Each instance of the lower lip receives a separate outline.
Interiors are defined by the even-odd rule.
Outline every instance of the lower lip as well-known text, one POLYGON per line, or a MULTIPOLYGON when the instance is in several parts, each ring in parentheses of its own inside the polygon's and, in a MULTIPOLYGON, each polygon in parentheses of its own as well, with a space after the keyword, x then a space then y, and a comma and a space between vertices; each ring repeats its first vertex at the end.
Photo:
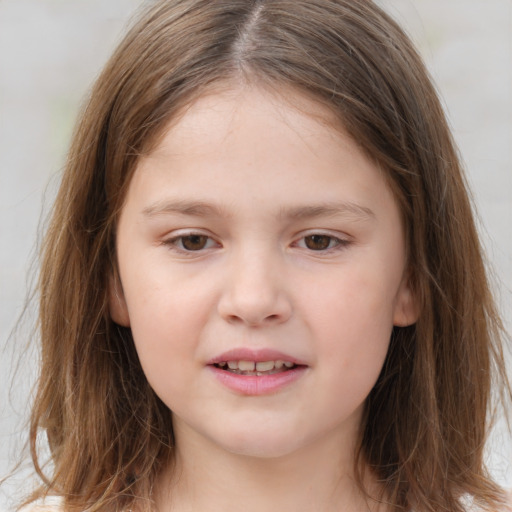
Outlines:
POLYGON ((307 368, 306 366, 299 366, 283 372, 260 376, 236 374, 219 368, 214 366, 207 366, 218 380, 226 387, 240 394, 245 395, 255 396, 272 394, 277 392, 283 388, 296 381, 303 376, 307 368))

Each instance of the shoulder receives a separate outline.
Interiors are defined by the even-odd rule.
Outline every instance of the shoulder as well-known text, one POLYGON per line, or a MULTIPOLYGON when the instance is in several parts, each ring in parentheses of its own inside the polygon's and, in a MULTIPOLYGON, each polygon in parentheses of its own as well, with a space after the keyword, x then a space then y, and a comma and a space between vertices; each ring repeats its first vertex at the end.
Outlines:
POLYGON ((47 505, 37 505, 31 504, 26 506, 19 510, 19 512, 63 512, 61 508, 57 506, 47 505))
MULTIPOLYGON (((491 512, 490 508, 483 508, 477 504, 477 503, 470 495, 464 495, 461 501, 461 504, 464 508, 464 512, 491 512)), ((502 505, 498 508, 492 510, 492 512, 512 512, 512 492, 505 492, 503 496, 505 499, 502 505)))
POLYGON ((43 502, 39 501, 34 502, 29 504, 22 508, 19 512, 63 512, 63 509, 61 507, 61 500, 57 498, 58 499, 49 499, 43 502))
POLYGON ((61 508, 57 505, 49 505, 35 504, 31 504, 22 508, 19 512, 63 512, 61 508))

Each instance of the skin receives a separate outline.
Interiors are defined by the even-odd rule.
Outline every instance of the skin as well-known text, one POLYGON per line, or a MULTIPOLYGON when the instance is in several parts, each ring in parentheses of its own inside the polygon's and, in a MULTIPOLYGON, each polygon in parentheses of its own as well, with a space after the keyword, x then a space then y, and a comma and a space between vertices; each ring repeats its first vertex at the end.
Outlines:
POLYGON ((399 209, 381 171, 342 130, 333 130, 328 111, 292 90, 280 96, 255 86, 243 85, 202 96, 168 127, 156 148, 138 162, 119 220, 117 240, 119 279, 111 285, 111 315, 117 323, 131 327, 142 366, 153 389, 172 411, 176 443, 176 471, 162 474, 156 493, 159 510, 227 510, 236 502, 246 511, 276 509, 294 511, 369 510, 353 483, 353 457, 363 405, 383 366, 393 325, 407 325, 416 321, 416 308, 406 277, 405 244, 399 209), (248 396, 229 389, 215 376, 207 362, 233 348, 276 349, 303 363, 304 369, 295 381, 269 394, 248 396))

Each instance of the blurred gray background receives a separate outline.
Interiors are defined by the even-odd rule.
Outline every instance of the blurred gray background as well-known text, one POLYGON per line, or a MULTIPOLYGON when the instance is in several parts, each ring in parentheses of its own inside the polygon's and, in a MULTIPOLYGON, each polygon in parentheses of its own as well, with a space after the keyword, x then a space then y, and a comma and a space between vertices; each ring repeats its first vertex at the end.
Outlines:
MULTIPOLYGON (((35 367, 35 351, 23 349, 31 335, 28 321, 12 337, 11 332, 26 302, 42 214, 49 211, 79 105, 122 33, 125 24, 141 0, 0 0, 0 478, 6 474, 20 454, 26 435, 24 424, 35 367)), ((466 166, 480 216, 483 241, 495 273, 496 290, 507 326, 512 324, 512 0, 379 0, 381 4, 403 25, 416 42, 437 84, 466 166)), ((489 461, 492 472, 499 482, 512 488, 512 445, 501 421, 489 443, 489 461)), ((9 510, 8 497, 15 498, 26 481, 23 470, 9 485, 0 487, 0 510, 9 510)))

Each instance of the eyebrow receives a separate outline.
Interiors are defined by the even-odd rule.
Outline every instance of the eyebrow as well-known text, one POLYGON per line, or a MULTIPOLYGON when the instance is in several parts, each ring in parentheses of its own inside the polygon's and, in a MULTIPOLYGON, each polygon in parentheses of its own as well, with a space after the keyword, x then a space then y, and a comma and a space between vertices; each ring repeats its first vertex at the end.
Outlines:
POLYGON ((201 217, 227 217, 230 215, 224 209, 216 205, 200 201, 176 200, 162 201, 158 201, 143 209, 143 215, 150 217, 168 214, 177 214, 201 217))
MULTIPOLYGON (((348 216, 360 220, 369 220, 375 218, 375 214, 370 208, 351 202, 328 202, 315 205, 310 205, 287 208, 282 208, 278 213, 278 217, 286 219, 308 219, 320 217, 348 216)), ((200 217, 229 217, 231 216, 225 208, 214 204, 201 201, 177 200, 165 200, 158 201, 144 208, 142 212, 145 216, 151 217, 169 214, 176 214, 200 217)))
POLYGON ((281 217, 297 219, 313 218, 320 217, 349 216, 359 220, 369 220, 375 218, 375 214, 370 208, 351 202, 331 202, 315 205, 294 207, 287 209, 283 209, 280 214, 281 217))

